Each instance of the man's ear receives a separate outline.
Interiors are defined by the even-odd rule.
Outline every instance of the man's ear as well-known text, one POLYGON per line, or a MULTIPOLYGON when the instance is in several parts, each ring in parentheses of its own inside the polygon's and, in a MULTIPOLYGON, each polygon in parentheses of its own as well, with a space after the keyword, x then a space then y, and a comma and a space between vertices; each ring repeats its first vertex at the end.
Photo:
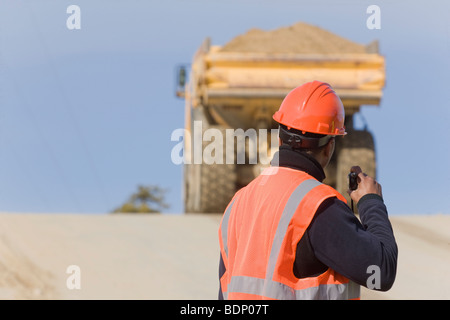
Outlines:
POLYGON ((334 151, 335 147, 335 139, 333 136, 328 142, 324 149, 325 155, 327 157, 331 157, 334 151))

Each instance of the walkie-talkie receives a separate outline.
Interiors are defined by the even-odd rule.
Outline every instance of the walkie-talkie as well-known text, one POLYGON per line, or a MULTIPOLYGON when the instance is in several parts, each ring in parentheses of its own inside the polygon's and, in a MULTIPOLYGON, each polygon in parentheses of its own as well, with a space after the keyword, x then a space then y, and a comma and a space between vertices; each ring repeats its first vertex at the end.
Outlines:
MULTIPOLYGON (((357 177, 357 173, 355 172, 351 172, 348 174, 349 184, 349 188, 351 191, 356 190, 358 186, 357 177)), ((353 200, 354 199, 351 199, 351 208, 354 213, 353 200)))

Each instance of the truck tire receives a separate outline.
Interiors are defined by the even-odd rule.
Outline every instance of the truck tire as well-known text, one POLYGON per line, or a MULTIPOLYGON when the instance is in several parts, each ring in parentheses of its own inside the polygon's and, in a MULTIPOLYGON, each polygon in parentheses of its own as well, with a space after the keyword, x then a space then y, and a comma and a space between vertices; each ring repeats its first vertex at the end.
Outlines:
POLYGON ((347 192, 348 188, 348 175, 351 167, 356 165, 360 166, 363 172, 376 179, 376 163, 375 146, 373 137, 369 131, 364 131, 352 130, 338 141, 336 147, 337 152, 336 175, 336 190, 342 194, 347 200, 348 204, 350 204, 350 198, 347 192))
MULTIPOLYGON (((236 166, 234 163, 230 164, 225 164, 226 144, 224 144, 224 160, 222 164, 215 163, 211 164, 202 163, 200 164, 185 164, 184 187, 184 191, 185 213, 223 213, 236 191, 236 183, 237 179, 236 166)), ((214 126, 212 128, 220 129, 225 138, 225 131, 224 127, 214 126)), ((203 149, 209 142, 203 142, 203 149)))

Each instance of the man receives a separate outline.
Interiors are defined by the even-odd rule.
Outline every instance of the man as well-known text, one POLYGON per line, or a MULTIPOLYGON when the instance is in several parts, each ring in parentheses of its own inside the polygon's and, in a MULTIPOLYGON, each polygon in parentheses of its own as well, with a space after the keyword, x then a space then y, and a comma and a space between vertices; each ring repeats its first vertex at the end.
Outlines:
POLYGON ((221 250, 219 269, 220 284, 219 299, 360 299, 360 285, 384 291, 389 290, 395 280, 397 261, 397 246, 382 197, 381 186, 372 178, 364 174, 358 165, 348 169, 358 175, 358 188, 348 193, 357 205, 361 221, 351 211, 344 197, 331 187, 321 183, 325 177, 324 170, 333 155, 335 144, 335 136, 346 134, 344 126, 344 109, 341 101, 330 85, 317 81, 312 81, 292 90, 286 97, 273 117, 280 125, 280 148, 271 165, 249 184, 237 192, 226 209, 219 230, 219 239, 221 250))

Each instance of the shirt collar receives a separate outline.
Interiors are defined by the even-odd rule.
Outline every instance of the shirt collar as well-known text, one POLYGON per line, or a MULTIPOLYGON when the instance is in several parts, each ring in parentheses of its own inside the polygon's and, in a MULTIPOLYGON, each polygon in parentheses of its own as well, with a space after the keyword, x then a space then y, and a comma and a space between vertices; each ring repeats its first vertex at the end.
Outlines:
POLYGON ((314 177, 316 179, 321 182, 325 179, 325 174, 323 168, 315 158, 307 153, 296 150, 292 150, 290 146, 284 145, 280 145, 279 150, 275 154, 273 159, 271 165, 275 166, 286 167, 303 171, 314 177))

